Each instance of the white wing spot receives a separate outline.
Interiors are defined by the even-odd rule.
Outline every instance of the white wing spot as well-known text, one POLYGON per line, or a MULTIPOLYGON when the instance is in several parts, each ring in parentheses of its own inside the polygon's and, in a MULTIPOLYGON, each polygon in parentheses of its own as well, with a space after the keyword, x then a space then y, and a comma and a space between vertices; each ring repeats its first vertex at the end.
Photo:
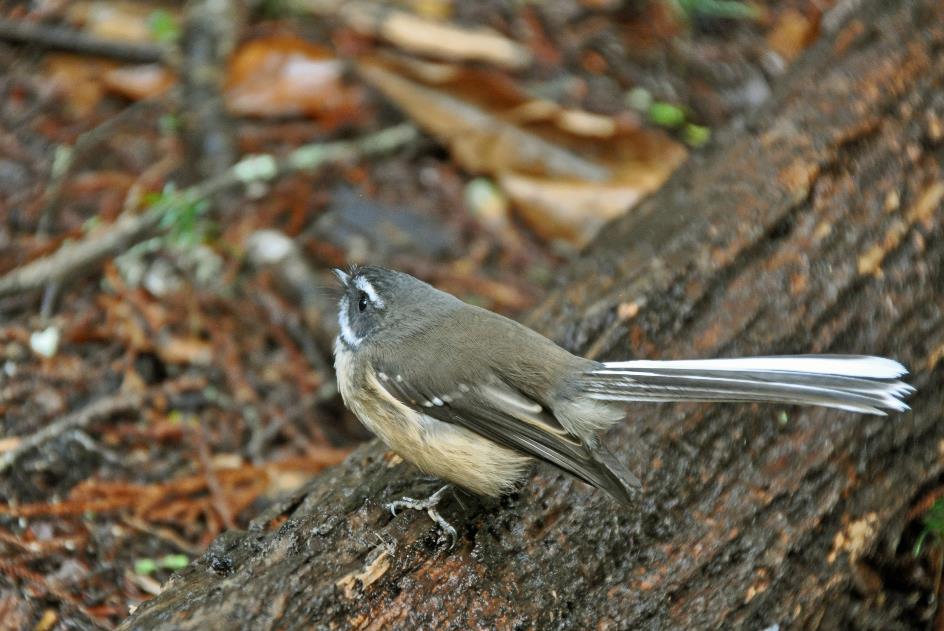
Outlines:
POLYGON ((443 406, 444 404, 443 400, 438 397, 434 397, 436 398, 433 398, 432 403, 437 406, 443 406))
POLYGON ((378 375, 378 376, 382 381, 386 381, 388 380, 388 376, 383 372, 379 372, 378 375))
POLYGON ((450 403, 454 400, 453 399, 450 395, 444 395, 443 394, 442 399, 445 403, 450 403))
POLYGON ((470 390, 468 386, 466 384, 460 383, 458 386, 459 391, 463 393, 468 393, 470 390))
POLYGON ((433 407, 433 403, 430 401, 425 401, 421 404, 425 407, 433 407))

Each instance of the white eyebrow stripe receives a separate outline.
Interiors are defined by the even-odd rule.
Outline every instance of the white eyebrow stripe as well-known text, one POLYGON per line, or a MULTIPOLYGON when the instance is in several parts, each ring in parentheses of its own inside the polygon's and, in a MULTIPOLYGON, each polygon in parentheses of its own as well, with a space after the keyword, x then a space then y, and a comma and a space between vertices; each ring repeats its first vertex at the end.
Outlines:
POLYGON ((380 309, 384 308, 384 303, 368 280, 365 277, 361 276, 355 280, 355 286, 359 289, 365 292, 370 300, 376 308, 380 309))

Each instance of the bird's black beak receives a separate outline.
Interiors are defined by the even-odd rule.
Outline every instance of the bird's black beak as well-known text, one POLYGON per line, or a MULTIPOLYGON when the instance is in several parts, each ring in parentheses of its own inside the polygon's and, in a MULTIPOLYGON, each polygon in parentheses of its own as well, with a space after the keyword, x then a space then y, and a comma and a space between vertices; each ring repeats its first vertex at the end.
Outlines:
POLYGON ((348 287, 350 280, 350 275, 338 268, 334 268, 333 271, 339 280, 345 288, 348 287))

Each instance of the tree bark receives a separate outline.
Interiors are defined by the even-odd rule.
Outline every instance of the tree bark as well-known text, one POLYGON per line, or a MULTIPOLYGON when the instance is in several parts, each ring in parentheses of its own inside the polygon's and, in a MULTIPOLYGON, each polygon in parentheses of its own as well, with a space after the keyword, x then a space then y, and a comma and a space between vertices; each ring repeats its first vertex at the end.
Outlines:
POLYGON ((884 418, 789 406, 636 405, 608 439, 645 482, 638 509, 629 512, 581 483, 543 467, 518 493, 496 502, 460 495, 445 504, 442 515, 460 530, 453 550, 437 544, 436 529, 422 512, 390 517, 382 502, 433 490, 414 470, 373 442, 312 483, 303 497, 257 518, 248 532, 227 533, 124 624, 124 628, 591 629, 840 628, 906 628, 891 598, 880 608, 853 588, 853 574, 871 551, 897 545, 911 501, 944 470, 944 393, 940 360, 944 354, 944 8, 940 0, 873 1, 818 42, 785 78, 770 105, 742 129, 721 134, 714 149, 689 161, 662 190, 604 232, 568 272, 569 282, 533 313, 528 323, 571 349, 600 358, 674 358, 810 352, 859 352, 897 357, 913 369, 913 412, 884 418))

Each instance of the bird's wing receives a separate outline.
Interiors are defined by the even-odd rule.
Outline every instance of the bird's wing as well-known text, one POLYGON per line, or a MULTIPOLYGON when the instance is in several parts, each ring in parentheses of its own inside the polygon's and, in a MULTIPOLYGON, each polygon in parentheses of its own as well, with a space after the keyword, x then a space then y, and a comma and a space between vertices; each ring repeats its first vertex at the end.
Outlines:
POLYGON ((403 373, 380 365, 376 366, 380 385, 399 401, 420 413, 441 421, 464 427, 498 444, 542 460, 562 469, 626 502, 633 499, 633 490, 639 486, 638 480, 599 446, 591 446, 562 427, 552 412, 492 374, 476 383, 461 382, 445 384, 433 367, 413 364, 411 372, 403 373), (424 388, 417 384, 430 384, 424 388))

